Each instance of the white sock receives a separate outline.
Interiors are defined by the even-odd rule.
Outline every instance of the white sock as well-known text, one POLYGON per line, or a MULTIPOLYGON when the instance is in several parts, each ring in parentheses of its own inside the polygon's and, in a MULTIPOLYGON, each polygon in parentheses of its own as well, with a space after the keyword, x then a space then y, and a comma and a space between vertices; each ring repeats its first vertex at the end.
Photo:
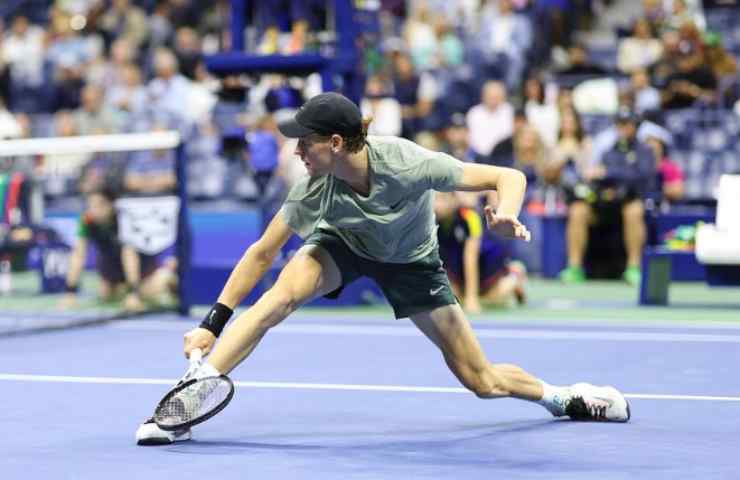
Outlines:
POLYGON ((568 392, 567 387, 563 387, 550 385, 545 382, 540 380, 543 387, 543 397, 537 402, 544 407, 551 413, 556 416, 561 416, 565 415, 565 409, 568 392))

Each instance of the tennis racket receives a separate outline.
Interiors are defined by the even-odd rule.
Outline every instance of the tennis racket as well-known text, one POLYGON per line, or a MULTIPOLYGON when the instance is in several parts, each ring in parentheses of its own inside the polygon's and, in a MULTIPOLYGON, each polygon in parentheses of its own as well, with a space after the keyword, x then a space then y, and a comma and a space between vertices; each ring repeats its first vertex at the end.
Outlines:
POLYGON ((162 430, 171 431, 186 429, 203 422, 214 416, 226 407, 234 395, 234 384, 226 375, 198 377, 197 371, 202 359, 202 350, 194 349, 190 355, 190 366, 183 380, 165 395, 156 407, 153 419, 162 430))

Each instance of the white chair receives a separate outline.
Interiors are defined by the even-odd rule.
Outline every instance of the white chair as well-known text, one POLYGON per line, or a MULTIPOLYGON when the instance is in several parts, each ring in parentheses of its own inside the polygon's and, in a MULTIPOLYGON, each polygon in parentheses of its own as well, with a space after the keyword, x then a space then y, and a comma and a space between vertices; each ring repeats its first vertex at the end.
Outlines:
POLYGON ((695 254, 698 261, 703 264, 710 265, 740 265, 740 175, 722 175, 720 179, 717 200, 716 224, 704 224, 697 229, 695 254))

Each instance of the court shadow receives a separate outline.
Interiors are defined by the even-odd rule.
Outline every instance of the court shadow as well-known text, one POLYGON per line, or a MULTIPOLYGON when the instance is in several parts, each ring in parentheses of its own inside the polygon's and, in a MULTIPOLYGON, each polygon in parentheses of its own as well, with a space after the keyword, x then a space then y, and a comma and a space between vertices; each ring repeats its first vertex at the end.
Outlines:
POLYGON ((574 422, 553 419, 511 421, 485 425, 477 424, 450 425, 425 428, 394 428, 362 430, 358 429, 328 430, 297 432, 289 432, 285 431, 252 436, 247 439, 214 439, 198 440, 196 435, 196 440, 167 447, 169 452, 202 455, 257 451, 281 453, 320 452, 324 454, 350 455, 355 452, 363 456, 395 454, 410 451, 441 452, 447 449, 456 449, 467 444, 476 443, 490 437, 496 437, 497 441, 508 436, 517 436, 531 432, 542 432, 565 428, 574 422))

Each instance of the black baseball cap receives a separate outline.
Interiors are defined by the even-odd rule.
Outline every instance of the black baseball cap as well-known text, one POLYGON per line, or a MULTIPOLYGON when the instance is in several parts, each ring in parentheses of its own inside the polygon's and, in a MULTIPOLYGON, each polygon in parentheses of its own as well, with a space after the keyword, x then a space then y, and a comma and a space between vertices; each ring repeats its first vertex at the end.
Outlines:
POLYGON ((362 115, 357 105, 346 97, 338 93, 330 92, 320 94, 311 98, 299 109, 293 118, 279 123, 278 128, 283 135, 290 138, 301 138, 313 133, 325 136, 329 136, 333 134, 338 134, 346 138, 362 134, 362 115))

